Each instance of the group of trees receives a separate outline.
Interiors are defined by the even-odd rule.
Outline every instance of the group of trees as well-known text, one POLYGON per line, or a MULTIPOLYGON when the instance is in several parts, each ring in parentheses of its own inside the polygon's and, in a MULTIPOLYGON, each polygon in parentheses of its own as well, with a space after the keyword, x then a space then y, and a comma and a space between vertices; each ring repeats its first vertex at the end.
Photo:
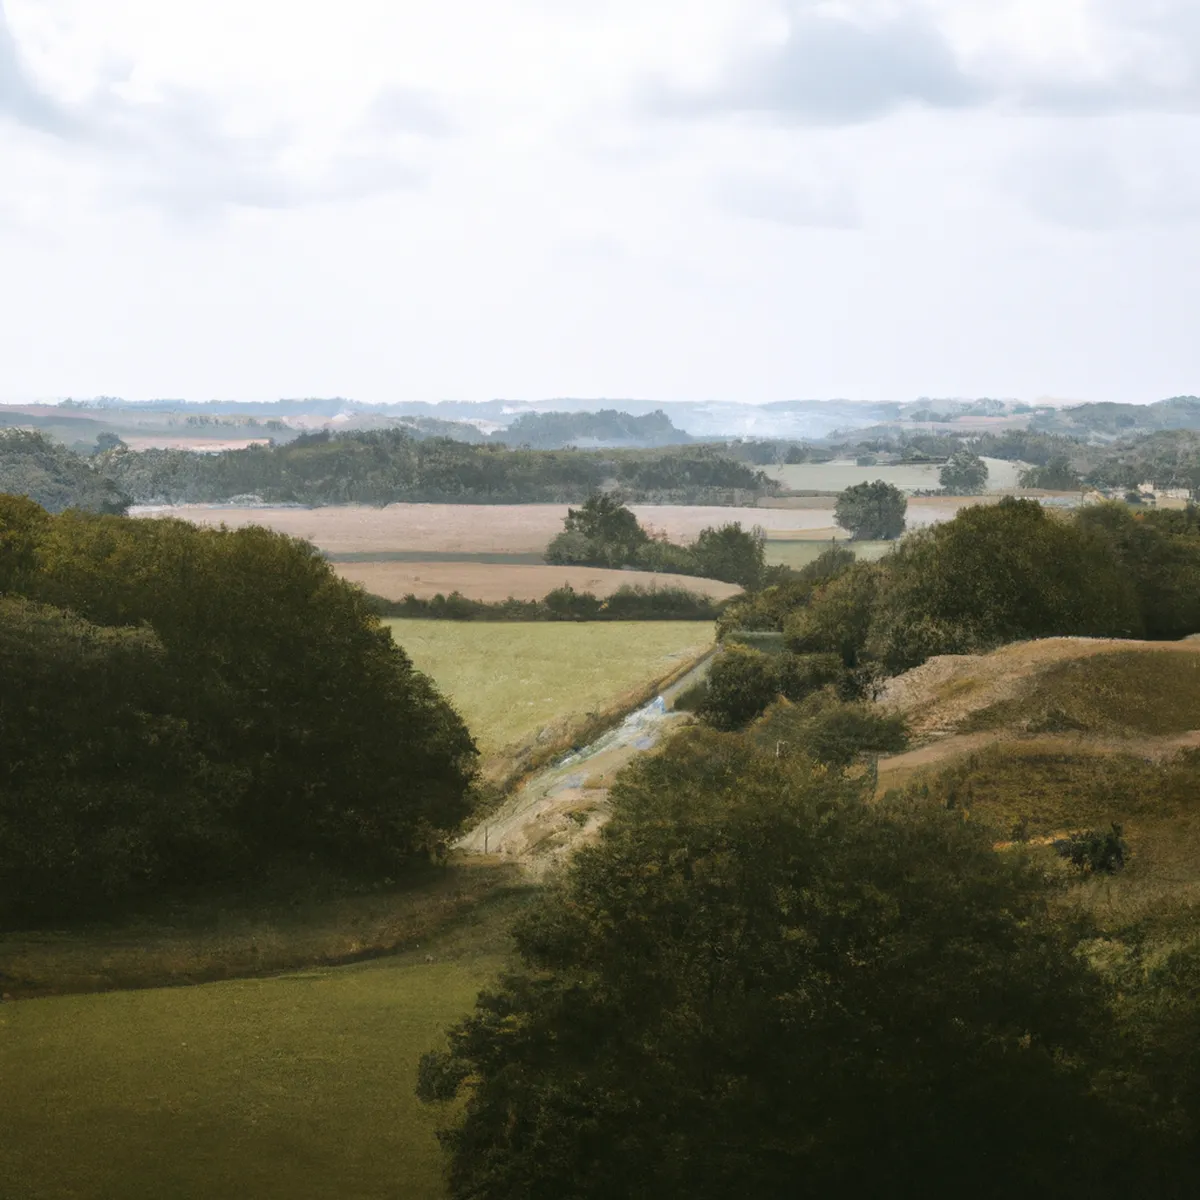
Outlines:
POLYGON ((340 580, 312 546, 259 528, 215 531, 172 520, 148 521, 70 511, 55 517, 25 498, 1 496, 0 509, 0 918, 30 920, 92 912, 184 885, 255 878, 275 863, 296 861, 369 877, 391 875, 426 856, 427 848, 468 814, 477 751, 461 719, 382 627, 360 591, 340 580))
POLYGON ((779 488, 768 477, 707 447, 649 451, 605 451, 512 449, 502 444, 473 445, 443 437, 419 438, 406 429, 305 434, 282 446, 258 446, 212 454, 167 450, 113 451, 99 457, 100 467, 138 502, 212 502, 254 494, 267 501, 316 505, 352 503, 381 504, 405 501, 464 503, 576 502, 615 479, 629 495, 650 502, 703 503, 741 503, 779 488))
POLYGON ((541 600, 519 600, 511 597, 504 601, 488 602, 471 599, 458 592, 426 598, 408 594, 397 602, 370 595, 369 604, 383 617, 486 621, 700 620, 715 621, 720 615, 724 604, 708 596, 682 588, 647 588, 623 586, 604 598, 587 591, 579 592, 567 584, 551 591, 541 600))
POLYGON ((733 603, 722 617, 722 626, 780 630, 793 652, 838 654, 848 669, 891 673, 907 669, 936 654, 978 652, 1021 638, 1070 635, 1173 639, 1200 630, 1200 518, 1195 510, 1134 513, 1121 504, 1094 505, 1070 515, 1051 513, 1034 501, 1006 498, 997 505, 964 509, 953 520, 909 535, 880 563, 859 563, 838 547, 826 553, 807 576, 733 603))
POLYGON ((110 477, 95 468, 93 463, 38 431, 11 428, 0 430, 0 494, 24 495, 51 512, 60 512, 69 507, 95 512, 123 514, 131 500, 110 477))
MULTIPOLYGON (((1081 951, 1091 931, 1054 915, 1055 882, 1025 849, 996 853, 992 833, 958 811, 901 797, 873 803, 871 776, 845 770, 810 741, 800 753, 783 752, 773 729, 762 738, 696 728, 624 773, 612 794, 613 817, 596 846, 584 848, 515 931, 519 962, 420 1064, 417 1093, 432 1104, 462 1098, 442 1136, 450 1154, 450 1194, 499 1200, 676 1196, 704 1199, 950 1195, 1181 1198, 1189 1193, 1194 1133, 1178 1113, 1195 1112, 1194 1046, 1171 1074, 1155 1064, 1181 1049, 1195 1026, 1179 986, 1132 1022, 1118 1019, 1108 984, 1081 951)), ((1196 973, 1187 963, 1173 966, 1183 988, 1196 973)))
POLYGON ((635 514, 613 495, 596 492, 579 509, 569 509, 562 532, 552 540, 546 550, 546 561, 555 564, 574 564, 613 568, 632 567, 639 569, 712 578, 755 589, 768 575, 765 559, 765 535, 761 529, 743 530, 739 522, 703 529, 693 543, 684 547, 650 535, 639 523, 635 514))

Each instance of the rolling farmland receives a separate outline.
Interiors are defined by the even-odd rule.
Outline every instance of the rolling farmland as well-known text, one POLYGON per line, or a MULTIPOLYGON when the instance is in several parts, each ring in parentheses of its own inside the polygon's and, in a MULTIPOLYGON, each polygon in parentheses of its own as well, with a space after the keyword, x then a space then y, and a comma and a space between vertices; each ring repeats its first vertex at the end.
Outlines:
POLYGON ((713 643, 714 627, 704 622, 484 623, 425 620, 394 620, 385 622, 419 669, 430 675, 465 718, 485 758, 538 737, 549 738, 557 729, 569 734, 570 721, 617 708, 622 698, 642 693, 655 682, 683 668, 702 655, 713 643))

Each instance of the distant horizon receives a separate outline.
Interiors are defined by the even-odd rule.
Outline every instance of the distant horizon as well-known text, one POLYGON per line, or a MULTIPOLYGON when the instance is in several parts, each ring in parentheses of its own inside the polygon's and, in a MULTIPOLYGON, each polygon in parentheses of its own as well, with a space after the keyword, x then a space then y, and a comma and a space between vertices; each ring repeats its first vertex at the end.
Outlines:
POLYGON ((624 404, 672 406, 732 405, 750 407, 765 407, 789 404, 838 404, 871 407, 925 403, 971 404, 984 400, 994 400, 1007 404, 1064 408, 1087 404, 1127 404, 1147 406, 1194 394, 1182 391, 1151 399, 1133 399, 1116 401, 1042 396, 1030 399, 1011 396, 980 395, 936 396, 919 395, 908 399, 872 400, 840 396, 820 397, 795 396, 785 399, 759 400, 713 397, 698 399, 657 399, 652 396, 588 396, 565 393, 532 399, 524 397, 496 396, 484 399, 388 400, 370 400, 341 394, 262 397, 245 396, 196 399, 181 397, 153 396, 144 398, 99 394, 91 396, 0 396, 0 407, 33 406, 58 407, 67 402, 99 407, 110 405, 252 405, 338 402, 375 408, 411 406, 525 404, 545 405, 559 402, 612 407, 624 404))

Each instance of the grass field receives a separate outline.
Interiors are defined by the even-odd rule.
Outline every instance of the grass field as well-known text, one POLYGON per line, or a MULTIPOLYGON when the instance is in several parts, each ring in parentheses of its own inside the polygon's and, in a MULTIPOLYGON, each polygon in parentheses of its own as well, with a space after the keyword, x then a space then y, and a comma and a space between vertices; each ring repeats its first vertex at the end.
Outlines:
MULTIPOLYGON (((764 468, 766 473, 792 490, 837 492, 859 483, 882 480, 905 491, 932 490, 940 487, 939 477, 940 467, 936 465, 903 465, 857 466, 853 459, 826 463, 807 463, 764 468)), ((987 486, 992 490, 1017 487, 1020 470, 1027 464, 984 458, 989 471, 987 486)))
POLYGON ((351 966, 188 987, 47 998, 0 1005, 4 1100, 0 1107, 0 1195, 6 1200, 326 1200, 435 1200, 444 1194, 435 1113, 413 1096, 419 1055, 438 1046, 444 1027, 469 1011, 478 991, 504 966, 508 926, 524 898, 512 895, 506 902, 477 911, 435 942, 407 955, 351 966))
POLYGON ((610 708, 620 697, 643 690, 701 655, 713 643, 714 626, 700 622, 500 623, 472 623, 423 620, 396 620, 386 622, 418 668, 430 675, 464 716, 485 757, 509 746, 525 742, 575 716, 581 717, 610 708))

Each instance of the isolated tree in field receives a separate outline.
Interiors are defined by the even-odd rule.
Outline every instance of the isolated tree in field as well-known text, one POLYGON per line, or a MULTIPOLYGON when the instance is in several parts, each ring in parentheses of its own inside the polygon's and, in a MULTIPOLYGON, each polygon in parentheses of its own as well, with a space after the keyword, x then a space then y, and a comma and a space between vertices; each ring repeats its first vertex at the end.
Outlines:
POLYGON ((959 495, 977 495, 985 490, 988 477, 988 467, 981 457, 966 450, 961 450, 952 455, 939 471, 939 482, 941 487, 949 493, 959 495))
POLYGON ((892 540, 904 533, 907 501, 903 493, 894 486, 877 479, 873 482, 855 485, 845 490, 839 495, 835 508, 835 522, 850 532, 854 540, 892 540))
POLYGON ((611 496, 601 493, 595 493, 578 509, 569 509, 564 525, 565 532, 577 532, 590 539, 616 546, 628 547, 631 552, 638 546, 649 540, 648 535, 641 527, 632 511, 611 496))
POLYGON ((1119 1196, 1132 1186, 1120 1155, 1131 1144, 1091 1092, 1091 1067, 1107 1026, 1102 986, 1063 928, 1047 915, 1045 876, 1018 857, 997 855, 988 832, 943 809, 872 804, 863 782, 796 757, 757 751, 744 736, 693 730, 625 775, 613 792, 614 815, 598 846, 580 850, 563 880, 516 930, 521 966, 478 1000, 475 1014, 450 1031, 448 1052, 424 1057, 418 1092, 431 1101, 468 1093, 446 1142, 451 1152, 451 1195, 506 1200, 686 1197, 709 1200, 970 1194, 994 1200, 1020 1195, 1119 1196))

